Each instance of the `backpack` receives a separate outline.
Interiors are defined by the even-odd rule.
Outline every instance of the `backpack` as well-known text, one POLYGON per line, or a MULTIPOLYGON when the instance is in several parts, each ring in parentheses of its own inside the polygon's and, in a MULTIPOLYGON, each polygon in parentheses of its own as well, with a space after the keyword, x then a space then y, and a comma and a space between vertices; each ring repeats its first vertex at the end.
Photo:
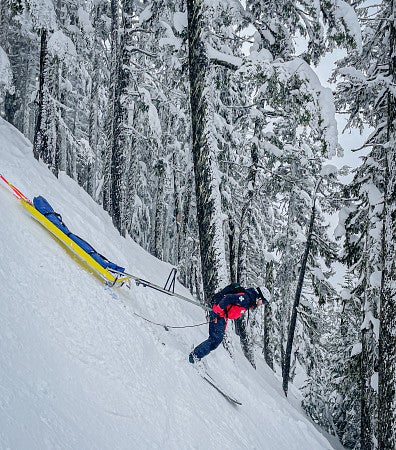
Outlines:
POLYGON ((36 209, 42 214, 51 222, 97 262, 103 267, 120 272, 124 272, 125 268, 121 267, 110 261, 105 257, 97 252, 90 244, 78 236, 72 233, 64 223, 61 215, 55 212, 47 200, 41 196, 33 198, 33 203, 36 209))
POLYGON ((246 292, 246 289, 242 287, 239 283, 234 282, 224 288, 220 291, 214 294, 212 298, 212 305, 218 304, 222 299, 225 296, 229 294, 235 294, 242 293, 246 292))

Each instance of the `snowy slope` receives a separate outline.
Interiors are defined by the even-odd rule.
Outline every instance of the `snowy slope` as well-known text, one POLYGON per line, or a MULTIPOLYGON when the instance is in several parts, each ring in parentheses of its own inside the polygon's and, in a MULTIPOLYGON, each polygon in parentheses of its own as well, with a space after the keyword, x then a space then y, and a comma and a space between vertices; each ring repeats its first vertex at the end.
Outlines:
MULTIPOLYGON (((21 449, 189 449, 332 449, 331 445, 311 424, 291 399, 286 400, 281 392, 280 382, 260 360, 255 372, 238 351, 233 361, 221 347, 206 359, 212 375, 244 404, 238 407, 231 405, 200 377, 186 359, 191 347, 207 337, 207 327, 169 330, 147 323, 133 313, 140 314, 156 322, 178 325, 199 323, 205 320, 204 312, 198 307, 142 287, 110 289, 85 269, 21 207, 4 184, 0 186, 0 448, 21 449)), ((109 216, 75 183, 63 174, 58 180, 41 164, 33 159, 30 142, 0 118, 0 173, 7 177, 29 197, 44 195, 73 232, 88 240, 99 251, 134 274, 163 285, 171 267, 153 258, 131 240, 120 237, 113 227, 109 216)), ((189 295, 182 286, 176 285, 177 292, 189 295)))

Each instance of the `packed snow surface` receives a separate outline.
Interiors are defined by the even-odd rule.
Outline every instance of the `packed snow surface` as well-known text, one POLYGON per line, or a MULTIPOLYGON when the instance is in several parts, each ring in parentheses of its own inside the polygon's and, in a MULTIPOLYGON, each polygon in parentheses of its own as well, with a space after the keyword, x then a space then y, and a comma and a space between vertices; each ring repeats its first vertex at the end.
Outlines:
MULTIPOLYGON (((211 374, 227 391, 242 402, 242 406, 232 405, 199 376, 195 368, 188 363, 187 356, 192 347, 207 337, 207 326, 183 329, 168 329, 148 323, 135 315, 136 313, 156 322, 172 325, 189 325, 205 321, 204 312, 198 307, 142 286, 114 289, 106 288, 102 281, 89 272, 22 208, 5 184, 0 185, 0 302, 0 449, 224 449, 313 450, 334 448, 304 415, 293 395, 286 399, 281 392, 280 381, 257 355, 258 367, 255 371, 242 355, 234 337, 234 359, 221 346, 205 359, 211 374)), ((57 180, 44 165, 34 160, 30 142, 0 118, 0 172, 30 198, 39 195, 45 196, 72 231, 87 240, 100 252, 135 275, 163 285, 172 267, 151 256, 130 239, 122 238, 113 227, 109 216, 73 181, 63 174, 57 180)), ((190 295, 178 282, 175 289, 183 295, 190 295)))

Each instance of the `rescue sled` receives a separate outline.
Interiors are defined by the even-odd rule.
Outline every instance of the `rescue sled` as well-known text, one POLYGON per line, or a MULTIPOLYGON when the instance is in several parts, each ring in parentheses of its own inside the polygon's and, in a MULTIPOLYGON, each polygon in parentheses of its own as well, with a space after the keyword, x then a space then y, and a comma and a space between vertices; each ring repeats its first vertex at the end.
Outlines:
POLYGON ((74 254, 99 276, 105 280, 107 284, 121 286, 121 285, 130 281, 130 276, 121 274, 121 272, 117 271, 112 272, 112 269, 106 268, 100 264, 89 254, 84 250, 66 234, 39 211, 38 211, 34 205, 21 197, 20 201, 22 206, 29 212, 32 217, 36 220, 62 243, 74 254))
POLYGON ((48 231, 54 236, 85 265, 97 275, 101 278, 105 280, 106 284, 113 286, 121 286, 126 283, 129 287, 131 277, 129 274, 124 273, 125 269, 113 263, 99 253, 88 243, 75 234, 71 233, 63 222, 61 216, 55 212, 46 200, 42 197, 36 197, 33 203, 18 189, 2 175, 0 173, 0 179, 4 181, 11 189, 21 204, 30 214, 35 219, 48 231), (36 202, 36 199, 42 203, 36 202))

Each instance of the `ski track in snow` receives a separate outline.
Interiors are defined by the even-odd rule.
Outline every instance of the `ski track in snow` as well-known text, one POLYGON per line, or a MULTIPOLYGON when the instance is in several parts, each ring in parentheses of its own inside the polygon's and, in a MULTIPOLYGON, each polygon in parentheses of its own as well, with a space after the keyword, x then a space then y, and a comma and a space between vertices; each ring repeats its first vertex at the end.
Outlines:
MULTIPOLYGON (((288 399, 284 399, 279 378, 272 373, 258 355, 258 368, 255 372, 242 355, 234 336, 236 353, 233 361, 221 346, 205 360, 211 374, 228 393, 241 401, 243 406, 233 406, 203 380, 186 359, 191 348, 207 337, 207 326, 177 330, 154 326, 135 316, 135 312, 154 321, 171 325, 184 325, 204 322, 204 312, 195 306, 144 287, 132 285, 131 289, 110 289, 89 272, 19 205, 3 183, 0 190, 0 449, 237 449, 300 450, 333 449, 332 445, 305 417, 292 393, 288 399)), ((129 239, 122 238, 113 227, 109 216, 74 182, 62 173, 58 181, 44 165, 34 160, 29 141, 0 118, 0 172, 30 198, 39 195, 45 196, 72 231, 88 241, 99 251, 134 274, 163 285, 172 266, 155 259, 129 239)), ((184 295, 190 294, 178 283, 175 289, 184 295)))

